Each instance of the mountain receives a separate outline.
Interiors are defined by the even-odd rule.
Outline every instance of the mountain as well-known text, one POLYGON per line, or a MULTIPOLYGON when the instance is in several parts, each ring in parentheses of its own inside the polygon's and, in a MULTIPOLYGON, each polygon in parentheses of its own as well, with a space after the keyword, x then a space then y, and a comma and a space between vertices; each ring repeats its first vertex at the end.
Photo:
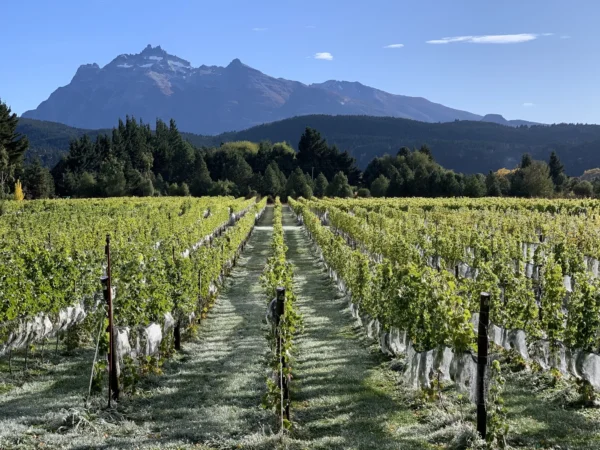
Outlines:
MULTIPOLYGON (((183 133, 184 137, 195 146, 217 147, 224 142, 247 140, 257 142, 268 140, 273 142, 288 141, 295 149, 305 127, 310 126, 320 131, 330 144, 335 144, 342 150, 348 150, 358 161, 360 167, 364 169, 373 158, 387 153, 395 154, 401 146, 416 147, 426 144, 430 147, 436 160, 445 167, 464 173, 486 172, 504 167, 513 168, 518 164, 523 153, 529 152, 537 159, 547 160, 551 151, 555 149, 564 164, 568 175, 579 175, 587 169, 600 167, 600 125, 563 124, 547 126, 510 127, 488 122, 474 121, 461 121, 445 123, 430 123, 398 118, 363 116, 343 116, 311 115, 297 117, 258 126, 238 132, 230 132, 215 136, 205 136, 183 133)), ((30 143, 27 159, 41 155, 46 165, 52 167, 69 148, 69 140, 87 133, 93 139, 100 133, 109 133, 110 130, 91 130, 76 129, 60 124, 21 118, 17 131, 28 136, 30 143)))
POLYGON ((140 54, 121 54, 103 68, 96 64, 81 65, 68 85, 57 89, 34 110, 26 111, 21 117, 63 123, 77 128, 96 129, 112 127, 118 119, 129 115, 153 123, 157 117, 167 121, 173 117, 181 130, 204 134, 215 134, 227 131, 244 129, 257 125, 296 116, 314 114, 385 116, 407 118, 428 122, 448 122, 456 120, 482 120, 481 116, 440 105, 423 98, 395 95, 354 82, 332 81, 308 85, 295 81, 271 77, 234 59, 227 67, 209 66, 192 67, 190 62, 168 53, 161 48, 148 45, 140 54))
POLYGON ((502 115, 496 114, 487 114, 480 120, 483 122, 489 122, 507 126, 515 126, 513 127, 521 126, 525 126, 540 125, 539 123, 531 122, 523 120, 506 120, 502 115))

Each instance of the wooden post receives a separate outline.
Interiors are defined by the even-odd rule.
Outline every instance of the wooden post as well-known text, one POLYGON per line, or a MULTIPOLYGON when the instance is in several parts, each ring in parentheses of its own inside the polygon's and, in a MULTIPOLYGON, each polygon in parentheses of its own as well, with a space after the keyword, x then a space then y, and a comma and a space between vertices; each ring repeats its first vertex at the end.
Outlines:
POLYGON ((110 237, 111 236, 107 234, 106 239, 105 253, 107 258, 107 275, 102 278, 103 290, 105 299, 108 305, 108 314, 109 324, 108 328, 109 336, 109 352, 108 357, 109 375, 108 406, 111 407, 111 400, 117 401, 119 397, 119 389, 117 372, 116 367, 116 349, 114 329, 113 304, 111 281, 110 237))
POLYGON ((478 350, 477 373, 477 432, 481 435, 482 439, 486 439, 487 429, 487 417, 485 395, 485 375, 488 357, 488 337, 489 315, 490 293, 482 292, 480 296, 480 307, 478 333, 478 350))

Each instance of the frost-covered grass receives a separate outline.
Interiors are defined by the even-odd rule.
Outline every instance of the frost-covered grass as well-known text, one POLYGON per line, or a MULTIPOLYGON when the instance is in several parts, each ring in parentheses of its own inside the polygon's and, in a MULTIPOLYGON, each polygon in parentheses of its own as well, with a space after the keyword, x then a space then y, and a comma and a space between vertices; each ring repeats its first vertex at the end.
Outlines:
POLYGON ((289 248, 287 258, 295 267, 295 291, 298 298, 298 306, 304 318, 304 332, 297 341, 297 360, 292 395, 292 419, 296 424, 289 443, 289 448, 392 449, 424 449, 424 443, 418 432, 419 425, 413 413, 400 400, 396 386, 397 373, 389 369, 390 362, 384 357, 368 342, 347 311, 348 302, 341 297, 312 252, 308 237, 300 227, 293 227, 293 217, 286 210, 284 218, 286 244, 289 248))

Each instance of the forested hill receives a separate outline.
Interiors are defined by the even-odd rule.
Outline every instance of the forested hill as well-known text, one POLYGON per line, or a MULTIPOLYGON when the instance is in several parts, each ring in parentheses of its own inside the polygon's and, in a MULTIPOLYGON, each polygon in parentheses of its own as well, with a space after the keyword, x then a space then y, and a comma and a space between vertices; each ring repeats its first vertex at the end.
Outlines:
MULTIPOLYGON (((375 157, 388 153, 395 154, 401 146, 418 147, 425 143, 430 147, 435 158, 444 167, 465 173, 487 172, 503 167, 513 168, 517 165, 522 154, 528 152, 536 159, 547 160, 551 151, 555 150, 563 162, 568 175, 581 175, 586 169, 600 167, 600 125, 563 124, 546 126, 532 126, 510 127, 486 122, 458 121, 446 123, 428 123, 405 119, 383 117, 310 115, 297 117, 254 127, 246 130, 214 136, 205 136, 183 133, 184 138, 197 146, 218 146, 223 142, 243 140, 255 141, 268 140, 275 142, 286 141, 296 148, 299 137, 307 126, 318 129, 330 144, 335 144, 342 150, 348 150, 357 160, 360 167, 364 168, 375 157)), ((109 130, 89 131, 72 128, 64 125, 21 118, 18 131, 28 136, 31 148, 28 156, 40 155, 47 166, 52 166, 68 148, 69 140, 87 133, 93 140, 98 133, 108 133, 109 130)))
MULTIPOLYGON (((113 129, 90 130, 71 127, 60 123, 46 121, 42 121, 34 119, 20 118, 17 128, 18 132, 28 137, 29 141, 29 149, 26 155, 26 160, 31 160, 38 157, 45 166, 52 168, 60 160, 61 156, 68 153, 70 141, 86 135, 93 141, 100 135, 111 135, 113 129)), ((200 146, 205 142, 212 141, 215 137, 206 137, 189 133, 181 133, 186 140, 196 143, 200 146)))
POLYGON ((340 149, 349 151, 357 160, 360 167, 364 169, 373 158, 387 153, 395 154, 401 146, 418 147, 425 143, 430 147, 435 158, 442 166, 463 173, 483 173, 503 167, 513 168, 518 164, 523 153, 531 153, 534 158, 547 160, 552 150, 556 150, 569 175, 580 175, 586 169, 600 166, 600 125, 565 124, 545 126, 532 126, 510 127, 487 122, 459 121, 444 123, 428 123, 405 119, 384 117, 312 115, 288 119, 255 127, 239 132, 216 137, 193 140, 194 144, 217 145, 222 141, 239 140, 259 141, 267 138, 273 142, 286 141, 296 147, 298 137, 307 126, 317 129, 332 144, 336 144, 340 149))

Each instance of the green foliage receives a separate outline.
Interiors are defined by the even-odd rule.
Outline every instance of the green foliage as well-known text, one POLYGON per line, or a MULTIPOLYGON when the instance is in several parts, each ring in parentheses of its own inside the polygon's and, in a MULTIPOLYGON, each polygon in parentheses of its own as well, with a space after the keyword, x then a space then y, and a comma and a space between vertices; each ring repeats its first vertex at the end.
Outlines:
POLYGON ((357 197, 363 198, 367 198, 371 197, 371 193, 370 193, 369 189, 362 187, 364 188, 359 188, 357 192, 357 197))
POLYGON ((515 172, 511 177, 511 188, 514 195, 528 197, 549 197, 553 195, 554 191, 554 185, 550 174, 550 170, 547 164, 543 161, 531 160, 531 157, 525 158, 529 155, 525 155, 520 169, 515 172))
MULTIPOLYGON (((163 323, 165 313, 170 312, 175 317, 185 317, 202 310, 209 298, 209 286, 216 283, 254 224, 254 212, 265 205, 266 199, 256 205, 254 199, 248 200, 227 198, 183 199, 136 199, 50 201, 28 202, 20 208, 20 215, 6 214, 0 222, 0 231, 5 238, 1 252, 12 257, 0 265, 0 277, 3 287, 0 299, 0 324, 20 318, 26 320, 40 313, 53 315, 81 300, 90 308, 100 287, 99 281, 105 261, 103 237, 110 233, 113 238, 111 245, 113 284, 119 293, 115 305, 115 323, 119 326, 135 326, 152 322, 163 323), (213 245, 194 246, 229 220, 229 205, 238 213, 248 208, 248 213, 219 237, 213 240, 213 245), (204 217, 209 208, 211 213, 204 217)), ((79 326, 67 332, 69 347, 74 348, 87 338, 79 326)))
POLYGON ((475 175, 469 175, 465 177, 464 195, 470 197, 476 198, 485 196, 487 191, 484 177, 480 173, 475 175))
POLYGON ((383 175, 379 175, 373 182, 371 185, 370 190, 373 197, 385 197, 389 187, 390 183, 389 179, 383 175))
MULTIPOLYGON (((293 291, 293 268, 286 258, 287 247, 284 242, 284 235, 282 221, 282 208, 280 200, 276 198, 274 208, 272 249, 273 255, 269 258, 261 276, 261 283, 265 291, 267 303, 270 304, 277 295, 277 288, 281 287, 285 288, 284 314, 279 319, 277 327, 273 324, 266 336, 270 349, 268 365, 271 370, 266 380, 267 390, 263 398, 263 407, 274 410, 281 418, 287 405, 287 400, 282 398, 282 388, 280 380, 284 379, 290 385, 292 378, 294 336, 300 329, 302 325, 302 319, 296 307, 296 298, 293 291), (280 336, 280 343, 277 342, 277 336, 280 336)), ((282 419, 284 429, 289 429, 292 423, 282 419)))
POLYGON ((494 360, 490 368, 490 384, 487 401, 487 430, 486 441, 489 449, 494 449, 498 448, 502 449, 507 448, 506 438, 509 431, 509 426, 507 420, 507 411, 502 397, 502 393, 504 388, 505 380, 501 373, 501 368, 499 360, 494 360))
MULTIPOLYGON (((600 159, 597 151, 600 140, 600 125, 563 124, 513 127, 478 121, 461 121, 445 123, 430 123, 389 117, 308 115, 262 125, 238 132, 230 132, 215 136, 201 136, 182 132, 183 138, 197 147, 219 147, 222 142, 247 140, 253 142, 260 142, 266 140, 291 142, 295 144, 307 125, 320 131, 323 136, 357 158, 360 167, 364 169, 370 161, 402 146, 419 148, 424 142, 428 144, 437 161, 445 167, 469 173, 486 172, 505 166, 507 160, 519 161, 522 152, 528 152, 536 159, 548 160, 551 152, 555 149, 570 175, 581 174, 587 169, 600 166, 600 159)), ((68 148, 69 140, 81 137, 85 132, 95 139, 98 134, 110 134, 110 130, 81 130, 54 123, 21 118, 17 131, 27 136, 32 143, 26 157, 33 159, 38 155, 46 166, 53 167, 68 148)), ((288 170, 277 160, 284 173, 289 174, 293 168, 288 170)), ((261 168, 254 169, 263 173, 268 162, 261 168)), ((214 180, 218 179, 210 168, 214 180)))
POLYGON ((327 190, 327 195, 331 197, 338 197, 345 198, 354 196, 351 188, 348 182, 348 177, 342 172, 338 172, 333 178, 332 182, 328 185, 327 190))
POLYGON ((320 198, 321 198, 326 195, 329 183, 327 179, 323 173, 319 172, 318 176, 317 176, 315 184, 314 195, 320 198))
POLYGON ((307 181, 305 176, 300 168, 296 168, 287 181, 286 186, 285 192, 288 197, 301 197, 309 199, 312 197, 313 193, 311 188, 307 181))
POLYGON ((47 168, 42 166, 38 158, 34 162, 25 166, 23 180, 26 198, 31 199, 40 199, 49 198, 54 195, 54 181, 50 172, 47 168))
POLYGON ((285 193, 285 187, 287 183, 285 176, 281 171, 278 166, 275 162, 271 162, 267 168, 265 172, 264 179, 263 192, 274 197, 284 195, 285 193))
POLYGON ((578 183, 573 187, 573 193, 578 196, 581 197, 592 197, 594 193, 594 189, 592 184, 588 181, 582 181, 578 183))
POLYGON ((23 156, 29 145, 29 140, 17 131, 17 127, 19 120, 16 114, 4 103, 0 100, 0 197, 4 197, 10 191, 10 187, 15 180, 15 172, 20 169, 22 162, 23 156))
POLYGON ((299 166, 303 172, 311 174, 314 173, 323 173, 326 178, 330 180, 339 172, 343 172, 353 183, 357 183, 360 172, 356 165, 356 160, 346 152, 340 152, 336 146, 329 146, 326 141, 316 129, 306 127, 299 141, 297 158, 299 166))

